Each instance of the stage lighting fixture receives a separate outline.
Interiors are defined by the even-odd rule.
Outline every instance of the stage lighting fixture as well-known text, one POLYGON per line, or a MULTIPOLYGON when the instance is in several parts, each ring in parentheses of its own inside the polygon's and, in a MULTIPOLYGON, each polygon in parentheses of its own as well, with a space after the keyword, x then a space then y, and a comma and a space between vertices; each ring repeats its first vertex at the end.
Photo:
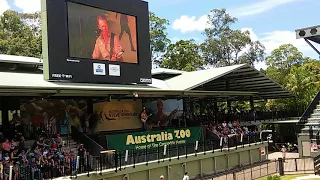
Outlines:
POLYGON ((303 36, 302 37, 306 35, 306 32, 304 31, 300 31, 299 34, 299 36, 303 36))
POLYGON ((319 39, 320 33, 320 26, 315 26, 311 27, 308 27, 300 29, 297 29, 296 32, 296 37, 297 39, 304 38, 314 38, 319 39))
POLYGON ((317 33, 317 29, 315 28, 314 28, 310 30, 310 32, 313 36, 314 35, 317 33))

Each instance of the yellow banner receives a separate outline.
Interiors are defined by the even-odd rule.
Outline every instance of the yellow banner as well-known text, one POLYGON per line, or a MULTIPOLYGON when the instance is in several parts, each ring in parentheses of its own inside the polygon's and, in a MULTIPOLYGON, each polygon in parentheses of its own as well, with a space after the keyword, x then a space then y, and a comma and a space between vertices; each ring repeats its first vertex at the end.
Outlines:
POLYGON ((97 130, 100 131, 125 130, 123 129, 134 129, 141 128, 142 124, 140 118, 140 114, 142 110, 142 101, 140 100, 136 100, 136 101, 128 99, 129 100, 123 100, 119 101, 117 100, 113 100, 110 102, 103 102, 94 104, 94 109, 95 113, 100 114, 101 118, 97 126, 97 130))

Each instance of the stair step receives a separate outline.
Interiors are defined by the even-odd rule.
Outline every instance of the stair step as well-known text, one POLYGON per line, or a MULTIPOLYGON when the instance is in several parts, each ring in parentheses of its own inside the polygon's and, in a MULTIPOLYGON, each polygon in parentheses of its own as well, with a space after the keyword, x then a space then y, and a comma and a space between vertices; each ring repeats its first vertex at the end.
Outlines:
POLYGON ((308 117, 308 122, 312 121, 313 122, 319 122, 320 120, 320 118, 310 117, 309 119, 308 117))
POLYGON ((311 117, 314 118, 318 118, 320 121, 320 112, 315 113, 311 114, 311 117))
MULTIPOLYGON (((304 125, 308 126, 319 126, 320 124, 320 122, 309 122, 304 125)), ((309 130, 309 127, 305 127, 308 128, 309 130)))

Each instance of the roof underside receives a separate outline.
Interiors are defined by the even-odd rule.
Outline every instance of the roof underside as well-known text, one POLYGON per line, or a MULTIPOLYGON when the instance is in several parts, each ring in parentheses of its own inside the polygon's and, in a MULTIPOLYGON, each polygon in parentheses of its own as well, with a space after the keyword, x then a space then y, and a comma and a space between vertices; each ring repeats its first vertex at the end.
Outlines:
POLYGON ((230 72, 222 76, 212 80, 209 82, 202 84, 192 90, 211 90, 220 91, 224 90, 233 91, 253 91, 259 93, 255 97, 255 99, 271 99, 286 98, 290 98, 295 97, 291 92, 287 90, 277 83, 270 79, 262 73, 249 66, 245 65, 230 72), (229 89, 227 89, 227 84, 229 84, 229 89))

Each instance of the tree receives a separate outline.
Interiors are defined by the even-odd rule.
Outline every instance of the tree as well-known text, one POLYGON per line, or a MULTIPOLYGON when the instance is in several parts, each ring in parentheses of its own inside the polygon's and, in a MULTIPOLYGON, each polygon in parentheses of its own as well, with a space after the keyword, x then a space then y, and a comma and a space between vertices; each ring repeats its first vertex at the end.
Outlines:
POLYGON ((41 41, 41 35, 35 34, 31 26, 25 23, 22 18, 23 14, 18 14, 17 12, 10 10, 5 11, 0 17, 0 54, 4 54, 35 57, 40 57, 42 52, 41 41))
POLYGON ((202 68, 204 64, 204 62, 200 54, 200 49, 198 45, 193 41, 195 40, 181 40, 177 42, 169 45, 165 54, 164 57, 163 61, 161 61, 160 67, 161 67, 180 70, 187 71, 194 71, 198 69, 196 68, 202 68))
POLYGON ((265 49, 263 45, 258 41, 253 41, 251 40, 249 31, 234 30, 230 27, 238 20, 230 15, 226 12, 226 9, 213 9, 208 16, 208 24, 210 27, 205 29, 204 35, 207 36, 203 44, 202 42, 201 48, 203 56, 207 63, 216 66, 227 66, 235 64, 246 63, 252 65, 256 62, 264 61, 264 53, 265 49))
POLYGON ((170 43, 170 41, 167 37, 167 33, 166 32, 168 24, 169 26, 169 21, 165 19, 157 17, 154 12, 149 12, 149 17, 150 43, 152 55, 152 62, 158 65, 160 64, 160 60, 159 59, 162 54, 165 53, 167 47, 170 43))
POLYGON ((297 98, 285 99, 273 100, 268 102, 269 106, 277 107, 277 109, 288 109, 295 110, 302 113, 308 105, 312 100, 319 89, 317 85, 319 81, 320 62, 307 57, 303 57, 303 55, 297 48, 290 44, 285 44, 272 51, 270 56, 266 57, 267 63, 269 66, 265 72, 267 76, 279 83, 289 90, 297 96, 297 98))
POLYGON ((279 69, 285 69, 289 70, 293 65, 298 65, 303 64, 304 60, 303 55, 298 49, 291 44, 283 44, 278 48, 272 51, 270 56, 267 57, 266 60, 267 65, 270 66, 275 67, 279 69))

